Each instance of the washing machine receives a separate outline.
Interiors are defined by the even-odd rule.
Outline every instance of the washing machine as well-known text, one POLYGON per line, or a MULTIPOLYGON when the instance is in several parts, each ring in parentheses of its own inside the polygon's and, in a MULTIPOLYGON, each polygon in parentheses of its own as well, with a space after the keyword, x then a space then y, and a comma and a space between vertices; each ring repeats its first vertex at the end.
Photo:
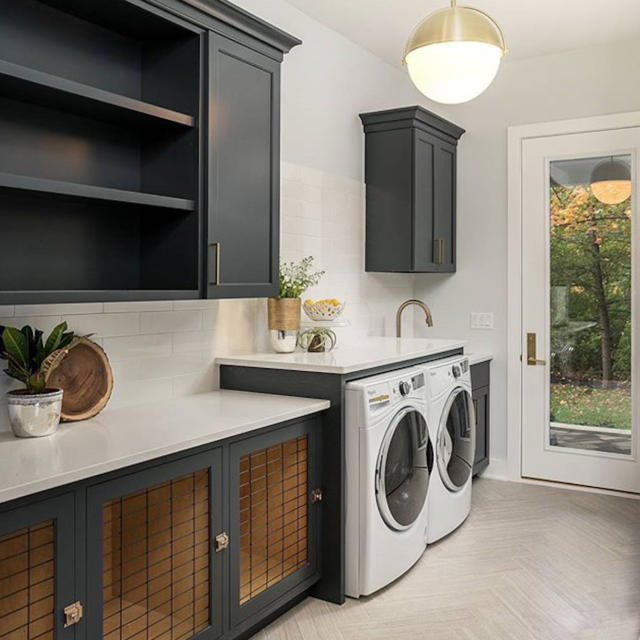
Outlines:
POLYGON ((476 427, 469 362, 466 357, 457 357, 434 362, 424 368, 428 409, 427 419, 435 452, 435 462, 428 507, 428 542, 432 543, 451 533, 465 521, 471 510, 473 468, 475 456, 476 427))
POLYGON ((434 462, 434 453, 427 422, 427 412, 425 374, 421 368, 411 368, 348 383, 346 389, 346 457, 347 465, 346 532, 346 594, 355 598, 371 594, 399 578, 421 557, 427 545, 428 512, 426 508, 434 462))

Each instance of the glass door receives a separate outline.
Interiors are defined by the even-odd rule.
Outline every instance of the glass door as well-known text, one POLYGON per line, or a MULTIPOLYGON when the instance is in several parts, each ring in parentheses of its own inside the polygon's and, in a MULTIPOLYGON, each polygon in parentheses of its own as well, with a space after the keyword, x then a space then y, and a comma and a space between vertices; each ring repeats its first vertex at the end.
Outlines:
POLYGON ((640 470, 636 461, 635 423, 635 373, 636 297, 634 290, 637 232, 634 224, 636 152, 640 144, 640 129, 633 129, 526 140, 523 147, 523 438, 523 472, 525 476, 631 492, 640 492, 640 470))

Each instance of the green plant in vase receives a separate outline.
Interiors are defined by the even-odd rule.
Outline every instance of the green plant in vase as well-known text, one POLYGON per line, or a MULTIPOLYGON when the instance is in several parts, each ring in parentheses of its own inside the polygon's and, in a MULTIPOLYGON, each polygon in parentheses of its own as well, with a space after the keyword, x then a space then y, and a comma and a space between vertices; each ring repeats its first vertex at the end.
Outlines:
POLYGON ((314 258, 310 256, 303 259, 298 263, 292 262, 281 263, 279 277, 279 298, 269 298, 268 305, 269 328, 272 346, 277 353, 289 353, 294 351, 297 343, 300 326, 301 304, 301 295, 311 287, 317 285, 325 272, 314 270, 313 266, 314 258))
POLYGON ((43 332, 28 326, 21 328, 0 326, 0 358, 7 361, 6 375, 24 384, 24 389, 8 391, 7 395, 11 425, 16 435, 20 437, 37 437, 51 434, 57 429, 60 419, 63 392, 59 389, 48 389, 47 384, 50 376, 61 363, 71 349, 83 339, 71 332, 67 331, 67 322, 57 325, 45 341, 43 332))

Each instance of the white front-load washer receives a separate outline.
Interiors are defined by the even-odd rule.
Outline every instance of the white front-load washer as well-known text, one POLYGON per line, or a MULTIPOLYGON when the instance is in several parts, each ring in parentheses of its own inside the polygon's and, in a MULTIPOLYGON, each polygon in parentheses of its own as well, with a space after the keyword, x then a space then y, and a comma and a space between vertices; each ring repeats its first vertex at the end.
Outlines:
POLYGON ((421 369, 411 368, 349 383, 346 388, 346 458, 347 462, 346 537, 346 592, 348 596, 357 598, 374 592, 389 584, 405 573, 422 556, 427 544, 427 499, 433 467, 433 451, 427 421, 425 374, 421 369))
POLYGON ((428 418, 431 439, 434 443, 436 461, 430 491, 428 510, 429 529, 427 542, 432 543, 451 533, 465 521, 471 510, 473 468, 475 456, 476 430, 469 361, 466 357, 460 356, 431 363, 424 368, 427 392, 428 418))

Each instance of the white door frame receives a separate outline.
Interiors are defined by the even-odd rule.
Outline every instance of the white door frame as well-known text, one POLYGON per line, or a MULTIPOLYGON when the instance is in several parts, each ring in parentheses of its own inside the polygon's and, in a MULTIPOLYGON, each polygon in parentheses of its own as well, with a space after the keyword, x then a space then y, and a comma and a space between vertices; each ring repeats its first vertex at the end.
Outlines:
POLYGON ((507 372, 507 480, 522 482, 521 432, 522 426, 522 368, 521 364, 522 326, 522 158, 523 141, 527 139, 640 127, 640 112, 626 113, 508 127, 508 275, 507 293, 508 297, 507 372))

